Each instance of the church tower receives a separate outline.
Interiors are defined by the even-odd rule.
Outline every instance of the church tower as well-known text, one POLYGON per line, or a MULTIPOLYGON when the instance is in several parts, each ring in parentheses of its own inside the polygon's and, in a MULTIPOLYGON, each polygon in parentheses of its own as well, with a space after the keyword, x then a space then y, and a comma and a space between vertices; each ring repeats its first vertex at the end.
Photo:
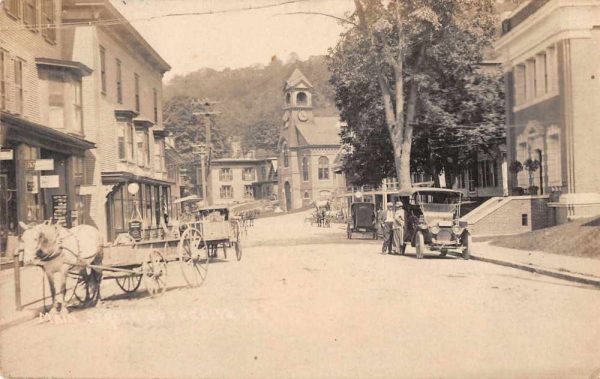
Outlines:
POLYGON ((296 68, 290 77, 286 82, 284 88, 284 112, 283 119, 284 123, 283 127, 285 128, 299 124, 312 122, 314 118, 312 110, 312 85, 300 70, 296 68))

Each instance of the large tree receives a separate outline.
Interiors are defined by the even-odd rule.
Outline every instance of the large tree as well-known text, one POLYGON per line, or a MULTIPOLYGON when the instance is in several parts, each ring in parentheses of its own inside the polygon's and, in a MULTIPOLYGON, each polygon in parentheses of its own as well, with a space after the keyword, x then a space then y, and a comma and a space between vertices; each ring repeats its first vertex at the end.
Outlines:
MULTIPOLYGON (((493 0, 405 0, 399 1, 355 0, 356 11, 349 21, 352 26, 345 32, 337 46, 330 53, 329 67, 332 73, 331 81, 336 91, 336 104, 340 110, 342 118, 348 122, 349 128, 341 134, 345 142, 371 135, 375 137, 380 148, 385 153, 384 133, 374 130, 383 124, 392 152, 394 168, 401 187, 409 187, 411 183, 411 155, 414 130, 434 126, 446 128, 457 127, 463 120, 455 114, 461 100, 457 93, 464 93, 464 88, 474 74, 474 66, 481 61, 484 48, 490 44, 494 34, 493 0)), ((351 149, 351 155, 360 155, 359 149, 351 149)))

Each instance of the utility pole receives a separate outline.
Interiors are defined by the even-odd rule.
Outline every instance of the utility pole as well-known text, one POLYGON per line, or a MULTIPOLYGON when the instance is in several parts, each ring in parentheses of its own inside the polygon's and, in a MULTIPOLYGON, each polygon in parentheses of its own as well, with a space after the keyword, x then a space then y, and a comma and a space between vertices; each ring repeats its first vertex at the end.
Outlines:
POLYGON ((211 133, 212 120, 211 116, 220 114, 222 112, 214 111, 212 110, 212 106, 219 103, 218 102, 205 99, 202 100, 196 99, 192 102, 194 106, 200 108, 196 111, 192 112, 194 116, 204 116, 205 136, 205 140, 204 144, 200 144, 199 133, 199 128, 197 129, 196 136, 196 144, 192 146, 197 149, 195 153, 199 155, 200 163, 200 177, 202 181, 202 194, 205 205, 209 205, 208 198, 209 195, 207 179, 210 172, 210 165, 212 152, 211 133))

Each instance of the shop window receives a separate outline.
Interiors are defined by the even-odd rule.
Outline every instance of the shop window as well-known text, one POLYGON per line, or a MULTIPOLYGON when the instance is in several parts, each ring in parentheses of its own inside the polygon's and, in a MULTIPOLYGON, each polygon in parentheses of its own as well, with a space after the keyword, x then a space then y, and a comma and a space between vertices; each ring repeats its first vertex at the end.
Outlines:
POLYGON ((244 188, 244 198, 249 199, 253 198, 254 196, 253 190, 253 186, 251 185, 245 185, 244 188))
POLYGON ((47 41, 53 44, 56 42, 56 36, 55 13, 55 7, 54 0, 42 0, 41 14, 42 20, 42 34, 47 41))
POLYGON ((114 192, 113 197, 113 225, 114 229, 118 232, 120 231, 124 231, 125 227, 124 228, 125 222, 125 214, 123 194, 123 185, 118 190, 114 192))
POLYGON ((323 156, 319 158, 318 163, 318 176, 319 180, 328 180, 329 178, 329 160, 327 157, 323 156))

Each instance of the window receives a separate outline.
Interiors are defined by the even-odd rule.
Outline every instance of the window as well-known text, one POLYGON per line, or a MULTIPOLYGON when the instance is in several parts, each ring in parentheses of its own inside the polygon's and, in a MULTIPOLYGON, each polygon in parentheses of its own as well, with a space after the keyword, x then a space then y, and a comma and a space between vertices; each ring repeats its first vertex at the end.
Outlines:
POLYGON ((156 88, 153 88, 153 109, 154 123, 157 124, 158 122, 158 94, 156 88))
POLYGON ((20 18, 21 14, 21 1, 23 0, 5 0, 4 4, 4 8, 9 14, 13 16, 13 17, 20 18))
POLYGON ((288 106, 291 102, 291 95, 292 94, 288 93, 286 95, 286 104, 288 104, 288 106))
POLYGON ((122 92, 122 73, 121 62, 118 58, 116 61, 116 83, 117 97, 117 101, 120 105, 121 104, 123 103, 122 92))
POLYGON ((546 153, 547 166, 548 184, 551 186, 562 186, 562 168, 561 159, 560 136, 560 130, 556 127, 551 127, 549 130, 547 140, 547 155, 546 153))
POLYGON ((154 166, 157 172, 163 172, 165 171, 165 167, 164 140, 155 138, 154 151, 155 161, 154 166))
POLYGON ((224 185, 220 187, 220 198, 225 199, 229 199, 233 198, 233 190, 232 186, 228 185, 224 185))
POLYGON ((547 58, 545 53, 543 53, 538 55, 537 59, 538 59, 539 74, 540 78, 538 88, 538 96, 542 96, 548 93, 548 73, 547 58))
POLYGON ((118 151, 119 159, 122 160, 126 160, 126 133, 125 129, 126 125, 121 123, 118 128, 118 151))
POLYGON ((481 187, 497 187, 497 174, 496 176, 497 168, 497 162, 494 160, 487 160, 483 161, 478 161, 478 185, 481 187))
POLYGON ((526 98, 525 93, 526 89, 525 88, 526 74, 525 65, 521 64, 516 66, 515 71, 514 77, 515 97, 515 104, 518 105, 525 103, 526 98))
POLYGON ((138 74, 134 74, 134 79, 135 99, 135 108, 136 112, 140 113, 140 89, 139 85, 140 83, 138 74))
POLYGON ((304 191, 303 198, 306 199, 310 199, 310 193, 308 191, 304 191))
POLYGON ((24 24, 29 26, 29 30, 36 32, 38 27, 37 16, 38 11, 37 6, 37 0, 24 0, 23 7, 23 20, 24 24))
POLYGON ((123 186, 120 186, 117 191, 114 192, 112 197, 113 199, 112 205, 113 207, 113 225, 114 229, 118 232, 124 231, 125 227, 125 222, 124 222, 126 210, 124 209, 123 186))
POLYGON ((7 91, 7 85, 5 79, 6 75, 5 60, 8 54, 4 50, 0 50, 0 109, 4 110, 6 109, 7 91))
POLYGON ((287 145, 287 143, 284 143, 282 151, 283 151, 283 164, 285 168, 289 167, 289 149, 287 145))
POLYGON ((127 124, 126 127, 126 132, 127 136, 126 138, 128 146, 129 160, 133 162, 135 162, 134 157, 135 159, 135 149, 134 151, 135 143, 135 137, 134 126, 131 124, 127 124))
POLYGON ((309 161, 308 157, 303 157, 302 164, 302 169, 303 181, 308 181, 309 179, 309 161))
POLYGON ((221 168, 219 174, 219 180, 222 181, 232 181, 233 179, 232 171, 231 168, 221 168))
POLYGON ((150 167, 151 160, 150 149, 150 140, 149 133, 148 129, 137 130, 137 135, 138 139, 137 143, 138 149, 138 165, 148 167, 150 167))
POLYGON ((318 176, 319 180, 328 180, 329 178, 329 159, 323 156, 319 158, 318 163, 318 176))
POLYGON ((527 61, 527 72, 526 76, 528 80, 526 84, 526 99, 531 100, 535 98, 537 93, 537 71, 536 62, 533 58, 527 61))
POLYGON ((41 10, 42 22, 43 25, 42 30, 42 34, 47 41, 51 43, 55 43, 56 41, 55 9, 54 0, 42 0, 42 6, 41 10))
POLYGON ((303 92, 299 92, 297 95, 296 100, 296 105, 300 105, 303 106, 308 104, 308 101, 307 94, 303 92))
POLYGON ((528 224, 528 214, 522 214, 522 221, 521 219, 522 223, 522 226, 527 226, 528 224))
POLYGON ((14 73, 15 95, 15 112, 19 114, 23 114, 23 100, 24 96, 23 85, 23 62, 19 59, 14 59, 14 73))
POLYGON ((245 185, 244 188, 244 198, 248 199, 249 198, 253 198, 254 196, 253 189, 252 185, 245 185))
POLYGON ((254 181, 255 179, 255 173, 254 168, 250 167, 247 167, 243 169, 243 180, 246 181, 254 181))
POLYGON ((100 46, 100 65, 101 87, 101 93, 105 95, 106 93, 107 88, 106 81, 106 52, 104 47, 100 46))
POLYGON ((74 131, 79 132, 77 133, 83 134, 83 124, 82 101, 82 85, 81 81, 77 78, 72 77, 73 95, 73 101, 74 123, 74 131))

